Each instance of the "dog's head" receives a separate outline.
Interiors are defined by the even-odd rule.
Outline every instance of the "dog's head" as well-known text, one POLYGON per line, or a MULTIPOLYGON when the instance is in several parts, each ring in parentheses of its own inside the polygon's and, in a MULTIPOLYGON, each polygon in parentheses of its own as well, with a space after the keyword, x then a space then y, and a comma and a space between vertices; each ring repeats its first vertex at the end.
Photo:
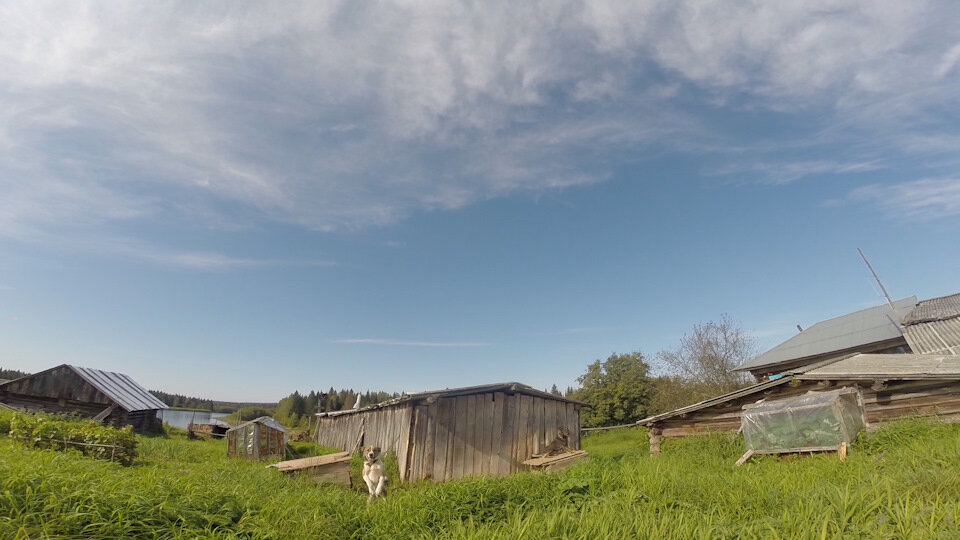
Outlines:
POLYGON ((380 459, 381 455, 381 448, 377 446, 368 446, 363 448, 363 457, 368 461, 372 462, 380 459))

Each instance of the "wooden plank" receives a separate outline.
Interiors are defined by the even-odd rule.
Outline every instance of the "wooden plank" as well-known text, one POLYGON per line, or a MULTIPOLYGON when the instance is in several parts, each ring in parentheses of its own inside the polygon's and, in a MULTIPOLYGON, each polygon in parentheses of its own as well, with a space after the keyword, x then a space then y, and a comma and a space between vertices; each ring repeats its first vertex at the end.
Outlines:
MULTIPOLYGON (((545 400, 545 405, 544 410, 545 436, 543 440, 543 449, 559 436, 559 428, 563 425, 559 420, 558 408, 563 405, 563 403, 551 400, 545 400)), ((569 440, 567 444, 569 448, 569 440)))
POLYGON ((520 411, 518 436, 519 442, 517 456, 517 461, 521 463, 531 456, 536 435, 536 431, 534 407, 534 397, 526 395, 520 395, 520 411))
POLYGON ((407 481, 411 479, 413 471, 417 466, 417 461, 423 457, 419 455, 419 447, 415 439, 421 420, 421 413, 422 407, 415 407, 412 411, 412 425, 408 430, 408 440, 402 444, 401 450, 397 452, 398 456, 398 465, 402 481, 407 481), (410 436, 414 438, 412 445, 409 441, 410 436))
POLYGON ((488 475, 496 475, 493 467, 495 463, 493 455, 493 438, 494 410, 493 393, 486 393, 481 395, 481 409, 478 423, 481 429, 480 463, 474 467, 478 473, 488 475))
POLYGON ((504 394, 503 398, 504 402, 503 417, 503 437, 501 449, 501 456, 505 462, 506 471, 501 474, 508 474, 516 472, 518 464, 514 458, 514 451, 516 444, 516 424, 518 403, 517 396, 504 394))
POLYGON ((275 468, 282 472, 287 472, 299 470, 307 468, 322 466, 341 461, 348 461, 352 458, 348 452, 340 452, 326 455, 283 461, 266 466, 269 468, 275 468))
POLYGON ((570 446, 575 449, 581 449, 581 436, 580 429, 581 423, 580 419, 581 411, 581 406, 569 403, 567 404, 568 410, 568 414, 572 415, 571 422, 571 439, 576 442, 570 446))
POLYGON ((545 410, 546 406, 546 400, 538 397, 534 397, 532 402, 534 425, 532 432, 533 447, 529 449, 531 455, 538 453, 546 446, 546 437, 547 431, 545 410))
POLYGON ((465 404, 467 409, 462 427, 457 430, 462 434, 464 446, 463 452, 464 456, 464 462, 462 472, 462 477, 472 476, 473 472, 475 445, 474 437, 476 433, 476 410, 477 394, 460 396, 458 404, 465 404))
POLYGON ((435 420, 436 424, 434 437, 432 445, 434 446, 434 460, 431 472, 432 479, 436 481, 442 481, 446 480, 445 472, 447 457, 447 444, 450 409, 449 399, 443 398, 439 398, 436 404, 437 412, 435 420))
POLYGON ((476 475, 480 473, 479 467, 480 457, 482 450, 481 438, 482 434, 481 428, 479 420, 480 410, 482 406, 482 394, 475 394, 470 397, 471 410, 469 416, 472 420, 471 425, 469 441, 469 455, 470 465, 467 467, 469 475, 476 475))
POLYGON ((453 397, 453 403, 455 411, 455 420, 452 427, 453 442, 452 453, 453 459, 449 477, 453 479, 463 477, 464 465, 464 453, 465 449, 464 430, 467 429, 467 414, 468 404, 464 401, 463 396, 453 397))
POLYGON ((524 462, 525 465, 533 469, 540 470, 547 472, 556 472, 567 468, 581 462, 586 461, 589 457, 587 453, 583 451, 574 451, 554 456, 533 458, 524 462))
POLYGON ((489 469, 492 475, 499 476, 509 474, 509 464, 503 453, 503 443, 504 439, 503 434, 504 426, 503 422, 504 412, 504 394, 501 392, 495 392, 492 397, 493 401, 491 429, 491 443, 490 464, 489 469))
POLYGON ((436 423, 437 405, 435 401, 424 410, 426 411, 427 423, 422 434, 418 436, 418 443, 422 447, 423 458, 415 480, 421 480, 427 478, 432 478, 433 465, 435 461, 435 437, 437 422, 436 423))

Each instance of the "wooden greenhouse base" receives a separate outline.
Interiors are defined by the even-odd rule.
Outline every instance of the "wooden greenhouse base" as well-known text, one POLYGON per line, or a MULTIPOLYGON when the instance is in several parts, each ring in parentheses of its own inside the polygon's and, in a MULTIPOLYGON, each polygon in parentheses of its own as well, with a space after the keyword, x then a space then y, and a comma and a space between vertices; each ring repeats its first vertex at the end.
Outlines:
POLYGON ((743 464, 755 455, 784 454, 822 452, 836 452, 840 461, 844 461, 846 457, 848 449, 848 443, 844 442, 837 446, 813 447, 798 448, 777 450, 749 450, 742 455, 736 462, 737 467, 743 464))

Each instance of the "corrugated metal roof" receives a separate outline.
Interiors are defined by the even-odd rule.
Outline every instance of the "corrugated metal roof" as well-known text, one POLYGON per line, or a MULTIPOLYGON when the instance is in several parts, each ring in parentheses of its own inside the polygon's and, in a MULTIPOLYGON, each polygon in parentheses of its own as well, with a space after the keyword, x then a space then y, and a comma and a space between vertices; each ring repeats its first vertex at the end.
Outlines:
POLYGON ((923 300, 917 303, 916 307, 903 319, 903 325, 909 325, 931 321, 940 321, 960 317, 960 293, 956 294, 923 300))
POLYGON ((65 365, 68 367, 122 408, 129 412, 142 410, 165 409, 169 407, 141 386, 128 376, 124 374, 70 365, 65 365))
POLYGON ((913 352, 923 354, 960 354, 960 317, 947 320, 932 321, 909 325, 904 328, 904 336, 913 352))
POLYGON ((751 370, 829 353, 842 351, 857 347, 902 337, 900 322, 917 305, 917 298, 912 296, 893 302, 895 313, 891 313, 890 307, 886 304, 881 305, 817 323, 752 360, 744 363, 736 368, 740 371, 751 370))
POLYGON ((792 374, 797 378, 818 380, 827 379, 895 379, 960 378, 960 355, 888 354, 857 354, 825 365, 798 370, 792 374))
POLYGON ((421 392, 410 394, 406 394, 394 399, 354 410, 335 411, 315 414, 318 416, 336 416, 372 410, 397 405, 411 401, 424 399, 432 397, 449 397, 501 391, 519 393, 577 404, 583 406, 590 406, 583 402, 541 391, 524 384, 512 382, 500 383, 421 392))

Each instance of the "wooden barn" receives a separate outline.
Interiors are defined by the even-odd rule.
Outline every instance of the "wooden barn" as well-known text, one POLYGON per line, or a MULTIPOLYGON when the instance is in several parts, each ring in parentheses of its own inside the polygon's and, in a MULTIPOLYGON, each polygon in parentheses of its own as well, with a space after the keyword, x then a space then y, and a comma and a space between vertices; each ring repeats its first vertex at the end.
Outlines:
POLYGON ((645 419, 638 423, 650 427, 651 451, 658 452, 660 439, 710 431, 736 431, 740 426, 741 406, 762 399, 774 399, 803 393, 809 390, 852 385, 862 389, 869 422, 874 423, 899 416, 922 414, 956 415, 960 392, 960 377, 954 368, 960 351, 960 293, 919 301, 913 296, 816 323, 736 369, 751 372, 759 384, 645 419))
POLYGON ((441 481, 475 475, 502 476, 528 468, 522 463, 552 442, 563 428, 568 434, 569 449, 580 450, 580 409, 584 404, 516 383, 503 383, 406 395, 397 399, 356 410, 317 414, 315 437, 317 443, 350 452, 358 446, 379 446, 384 452, 393 451, 397 457, 402 481, 432 480, 441 481))
POLYGON ((157 411, 168 408, 164 403, 129 377, 123 374, 64 364, 38 373, 0 384, 0 402, 12 408, 24 410, 63 414, 68 413, 90 418, 119 427, 131 425, 135 431, 142 433, 156 433, 162 429, 162 422, 158 417, 157 411))
POLYGON ((762 400, 771 401, 802 394, 812 390, 854 388, 859 390, 863 401, 868 427, 903 416, 937 416, 952 421, 960 420, 960 356, 950 355, 884 354, 856 354, 841 359, 829 360, 810 366, 789 371, 776 378, 724 395, 643 420, 638 423, 650 428, 651 453, 658 454, 660 439, 712 432, 736 432, 740 429, 743 406, 762 400))
POLYGON ((271 417, 263 416, 241 424, 226 431, 225 437, 227 441, 227 456, 232 457, 238 457, 255 460, 274 458, 284 458, 287 440, 285 427, 271 417))

